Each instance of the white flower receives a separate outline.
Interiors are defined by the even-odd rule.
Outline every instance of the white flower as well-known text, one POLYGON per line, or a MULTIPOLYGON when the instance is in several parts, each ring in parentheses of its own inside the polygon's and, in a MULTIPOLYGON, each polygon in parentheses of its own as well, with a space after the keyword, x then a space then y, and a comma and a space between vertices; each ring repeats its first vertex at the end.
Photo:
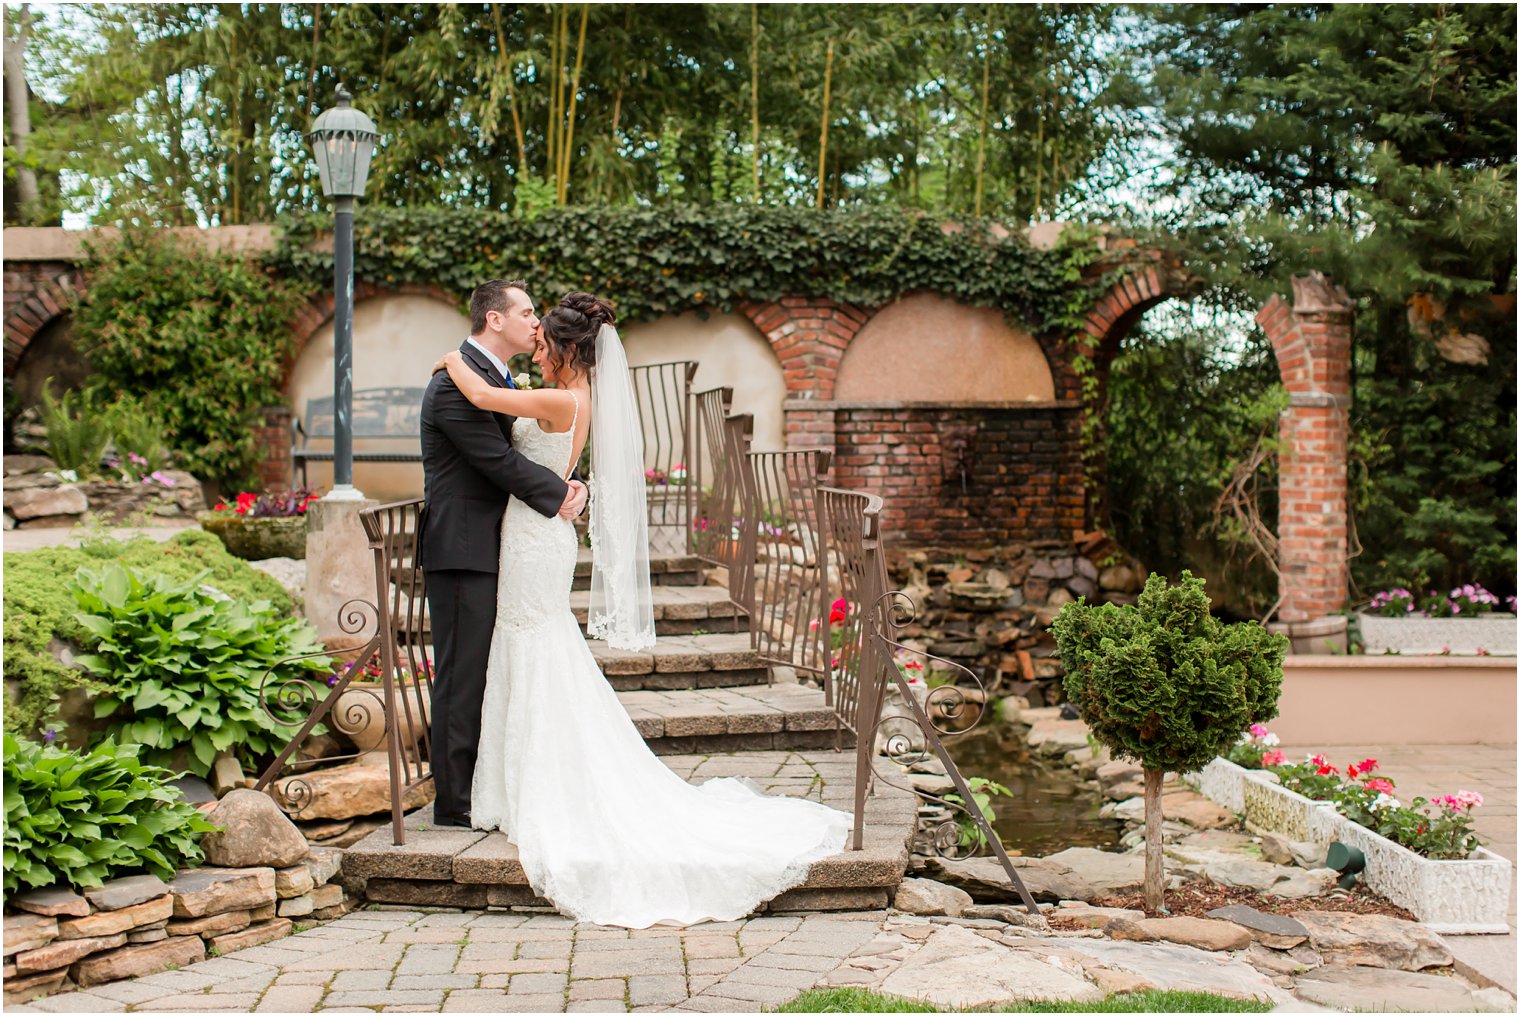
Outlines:
POLYGON ((1273 747, 1280 745, 1280 738, 1274 733, 1270 733, 1263 737, 1261 742, 1264 746, 1273 747))
POLYGON ((524 390, 530 389, 531 385, 531 377, 526 371, 513 376, 513 383, 516 388, 524 390))
POLYGON ((1399 801, 1395 798, 1385 793, 1380 792, 1377 797, 1368 807, 1372 810, 1382 810, 1390 808, 1397 808, 1401 806, 1399 801))

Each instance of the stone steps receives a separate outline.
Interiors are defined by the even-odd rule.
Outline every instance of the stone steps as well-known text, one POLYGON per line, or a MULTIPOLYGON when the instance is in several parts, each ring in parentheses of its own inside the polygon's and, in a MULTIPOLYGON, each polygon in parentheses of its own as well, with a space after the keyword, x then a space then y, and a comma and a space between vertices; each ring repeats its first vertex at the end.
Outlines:
MULTIPOLYGON (((748 632, 748 621, 730 599, 726 589, 716 586, 652 585, 651 590, 657 635, 681 635, 748 632)), ((590 589, 577 589, 571 592, 570 602, 577 621, 585 631, 590 600, 590 589)))
MULTIPOLYGON (((692 555, 650 549, 650 578, 653 586, 700 586, 704 582, 706 565, 702 560, 692 555)), ((573 588, 577 590, 589 590, 592 567, 591 548, 581 546, 574 572, 573 588)))
MULTIPOLYGON (((431 828, 431 806, 407 817, 407 844, 397 847, 387 826, 346 850, 341 878, 352 893, 375 903, 468 907, 553 905, 532 892, 518 858, 517 849, 503 833, 431 828)), ((862 851, 846 850, 813 863, 804 883, 764 905, 765 911, 881 909, 905 874, 916 821, 917 799, 910 793, 878 779, 874 793, 866 797, 862 851)), ((664 757, 666 764, 691 783, 723 776, 746 776, 770 793, 809 798, 848 812, 853 804, 853 752, 746 751, 711 755, 688 754, 664 757)), ((876 759, 878 775, 903 783, 896 766, 884 759, 876 759)))
POLYGON ((766 684, 770 681, 769 667, 751 650, 749 634, 744 633, 695 635, 659 635, 653 648, 637 652, 615 650, 596 640, 587 641, 598 664, 614 689, 619 691, 715 688, 766 684))
POLYGON ((618 697, 648 745, 657 755, 803 749, 820 750, 853 746, 854 738, 848 731, 837 732, 833 711, 825 705, 822 690, 792 684, 663 691, 646 690, 618 692, 618 697))

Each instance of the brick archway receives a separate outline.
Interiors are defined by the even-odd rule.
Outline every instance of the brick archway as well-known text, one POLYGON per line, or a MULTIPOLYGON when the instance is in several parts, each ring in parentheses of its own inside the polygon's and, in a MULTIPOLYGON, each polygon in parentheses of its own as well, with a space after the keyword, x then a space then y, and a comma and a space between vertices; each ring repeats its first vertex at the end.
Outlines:
POLYGON ((772 302, 743 304, 739 309, 765 337, 781 365, 788 395, 783 420, 787 447, 833 450, 833 411, 816 411, 797 407, 798 403, 832 401, 839 363, 850 342, 874 313, 874 309, 839 303, 824 297, 787 296, 772 302))
POLYGON ((69 313, 82 294, 85 283, 81 272, 71 267, 54 263, 38 263, 17 267, 7 264, 5 273, 6 303, 4 321, 4 369, 6 374, 14 373, 32 340, 56 319, 69 313))
MULTIPOLYGON (((335 296, 329 289, 311 297, 290 319, 286 326, 295 340, 283 368, 282 385, 288 383, 290 371, 310 340, 334 316, 335 296)), ((365 300, 384 296, 413 295, 434 299, 458 308, 460 297, 438 285, 410 283, 386 286, 355 279, 353 302, 355 308, 365 300)))

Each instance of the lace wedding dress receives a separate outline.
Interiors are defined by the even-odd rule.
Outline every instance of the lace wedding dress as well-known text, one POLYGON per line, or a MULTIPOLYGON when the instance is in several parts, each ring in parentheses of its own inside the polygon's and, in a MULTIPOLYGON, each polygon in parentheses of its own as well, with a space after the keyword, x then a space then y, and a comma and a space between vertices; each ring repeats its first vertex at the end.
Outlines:
MULTIPOLYGON (((476 829, 502 829, 515 844, 530 885, 568 917, 629 928, 734 920, 803 880, 812 861, 842 851, 851 816, 811 801, 765 795, 746 779, 721 777, 695 787, 671 771, 650 751, 597 666, 568 604, 578 545, 571 521, 542 516, 513 498, 503 519, 498 608, 487 674, 480 743, 472 791, 471 820, 476 829)), ((567 470, 575 430, 545 434, 534 420, 519 418, 512 436, 518 452, 562 474, 567 470)))

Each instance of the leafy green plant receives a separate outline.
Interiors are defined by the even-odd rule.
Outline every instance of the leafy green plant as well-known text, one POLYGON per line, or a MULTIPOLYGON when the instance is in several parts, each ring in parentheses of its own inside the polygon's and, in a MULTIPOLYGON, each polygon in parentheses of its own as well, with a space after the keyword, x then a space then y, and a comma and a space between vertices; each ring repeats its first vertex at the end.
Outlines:
POLYGON ((42 728, 56 721, 60 698, 76 688, 94 695, 104 687, 83 671, 63 666, 50 649, 55 642, 78 642, 86 636, 74 616, 79 606, 60 576, 72 575, 81 567, 114 561, 145 574, 155 574, 182 581, 209 572, 205 581, 235 600, 268 600, 280 614, 288 614, 293 606, 290 596, 275 579, 227 553, 221 542, 210 533, 192 529, 161 543, 144 536, 124 542, 104 534, 92 534, 77 547, 55 547, 4 554, 4 677, 19 689, 19 695, 5 700, 5 728, 18 736, 38 736, 42 728))
POLYGON ((100 886, 108 877, 145 871, 169 879, 178 868, 197 864, 203 856, 197 842, 201 835, 216 829, 168 783, 174 774, 139 761, 140 746, 105 742, 84 753, 21 740, 8 733, 4 735, 4 890, 7 895, 24 888, 64 885, 80 888, 100 886))
MULTIPOLYGON (((1012 796, 1012 791, 1005 786, 983 777, 969 777, 967 783, 976 807, 990 827, 995 820, 996 815, 992 802, 994 796, 1012 796)), ((956 815, 960 830, 960 846, 979 850, 988 846, 988 841, 980 826, 970 814, 958 811, 956 815)), ((943 800, 965 807, 965 803, 959 794, 949 793, 941 796, 943 800)))
POLYGON ((56 398, 46 384, 41 391, 41 418, 47 433, 48 453, 60 469, 73 470, 82 478, 96 474, 112 437, 109 417, 95 400, 85 393, 68 391, 56 398))
POLYGON ((1065 670, 1064 689, 1094 735, 1118 757, 1135 759, 1144 768, 1146 815, 1145 907, 1152 914, 1162 909, 1163 891, 1160 790, 1164 772, 1194 772, 1231 747, 1241 730, 1276 716, 1287 640, 1252 622, 1226 625, 1211 616, 1203 581, 1185 571, 1174 588, 1161 575, 1151 575, 1136 605, 1088 605, 1082 600, 1066 605, 1051 626, 1065 670))
POLYGON ((106 417, 114 448, 123 466, 136 479, 168 466, 171 456, 165 440, 166 428, 162 420, 142 400, 123 394, 107 408, 106 417))
POLYGON ((280 616, 268 601, 238 602, 199 585, 203 574, 181 583, 111 564, 97 573, 80 568, 70 588, 82 612, 75 616, 93 651, 76 659, 109 690, 95 700, 96 716, 115 718, 111 732, 122 740, 144 744, 148 760, 170 761, 181 746, 189 746, 188 768, 204 776, 218 753, 231 750, 250 763, 279 749, 294 729, 275 721, 258 699, 265 674, 273 669, 272 684, 320 672, 323 681, 332 673, 331 660, 324 656, 282 664, 289 657, 321 651, 313 630, 301 620, 280 616))

